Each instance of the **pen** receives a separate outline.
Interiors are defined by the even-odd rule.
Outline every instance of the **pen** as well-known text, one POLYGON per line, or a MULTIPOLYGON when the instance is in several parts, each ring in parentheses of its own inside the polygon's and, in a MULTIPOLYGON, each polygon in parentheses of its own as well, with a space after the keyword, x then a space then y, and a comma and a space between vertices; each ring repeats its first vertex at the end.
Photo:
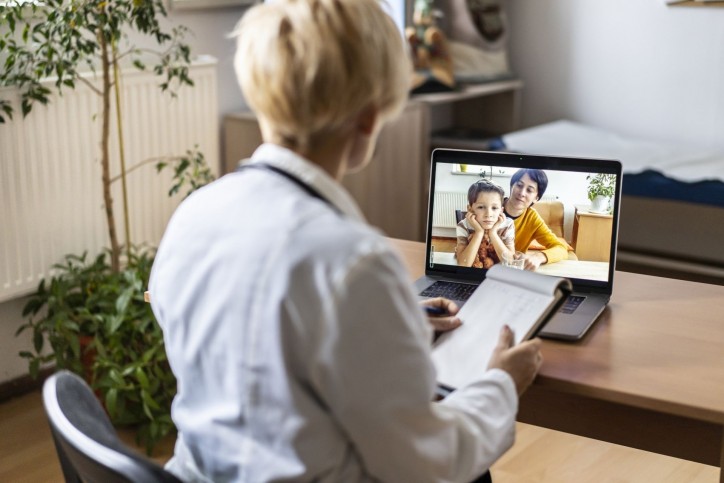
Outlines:
POLYGON ((427 315, 434 316, 439 316, 448 315, 447 310, 441 307, 425 306, 424 308, 427 315))

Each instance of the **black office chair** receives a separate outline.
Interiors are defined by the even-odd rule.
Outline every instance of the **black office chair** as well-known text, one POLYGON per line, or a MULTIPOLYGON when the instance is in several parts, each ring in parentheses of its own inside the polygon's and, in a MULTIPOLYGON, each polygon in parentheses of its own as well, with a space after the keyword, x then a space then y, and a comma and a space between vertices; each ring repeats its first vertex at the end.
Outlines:
POLYGON ((107 415, 89 386, 83 379, 68 371, 60 371, 45 381, 43 389, 43 400, 51 431, 66 482, 106 483, 127 482, 167 482, 180 483, 180 480, 160 466, 128 448, 119 438, 107 415))

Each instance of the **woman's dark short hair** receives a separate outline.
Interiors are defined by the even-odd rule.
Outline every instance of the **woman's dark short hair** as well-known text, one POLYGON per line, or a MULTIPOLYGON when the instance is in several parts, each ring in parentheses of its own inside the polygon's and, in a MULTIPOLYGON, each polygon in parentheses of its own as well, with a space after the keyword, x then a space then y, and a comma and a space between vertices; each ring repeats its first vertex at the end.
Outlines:
POLYGON ((469 205, 472 206, 477 199, 478 195, 482 192, 494 192, 499 194, 501 198, 501 205, 505 196, 503 188, 489 180, 485 179, 480 179, 471 185, 468 191, 468 197, 469 205))
POLYGON ((537 184, 537 192, 538 190, 537 200, 540 200, 544 194, 547 188, 548 182, 547 176, 543 170, 521 168, 512 175, 510 183, 511 189, 512 191, 512 186, 518 182, 526 173, 529 178, 537 184))

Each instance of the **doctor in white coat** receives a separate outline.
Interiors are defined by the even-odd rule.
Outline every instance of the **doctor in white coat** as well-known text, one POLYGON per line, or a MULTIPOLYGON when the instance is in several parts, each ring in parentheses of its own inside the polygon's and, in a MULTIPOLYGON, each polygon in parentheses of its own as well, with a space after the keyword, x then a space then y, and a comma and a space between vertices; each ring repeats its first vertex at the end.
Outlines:
MULTIPOLYGON (((195 192, 181 204, 170 221, 155 260, 150 285, 153 310, 163 330, 169 363, 179 383, 171 414, 179 432, 175 452, 167 467, 185 481, 468 482, 479 478, 513 444, 518 397, 532 381, 541 363, 540 341, 534 340, 512 347, 512 333, 504 329, 488 367, 481 367, 479 379, 435 403, 436 375, 430 358, 432 327, 419 306, 401 260, 381 233, 367 225, 354 201, 339 183, 344 175, 367 165, 383 123, 399 112, 407 97, 409 67, 399 32, 376 0, 282 0, 251 7, 237 27, 236 71, 245 97, 258 117, 265 142, 240 169, 195 192)), ((453 303, 441 299, 431 302, 451 314, 436 320, 443 329, 458 326, 453 303)))

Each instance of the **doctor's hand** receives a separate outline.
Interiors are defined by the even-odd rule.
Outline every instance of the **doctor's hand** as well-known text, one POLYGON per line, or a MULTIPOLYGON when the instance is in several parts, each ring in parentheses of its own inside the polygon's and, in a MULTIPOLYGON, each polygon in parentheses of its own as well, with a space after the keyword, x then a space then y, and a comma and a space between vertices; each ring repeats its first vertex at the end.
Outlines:
POLYGON ((459 310, 458 306, 451 300, 442 297, 438 297, 421 301, 420 304, 425 311, 429 322, 435 331, 442 332, 453 330, 462 324, 461 320, 456 315, 459 310))
POLYGON ((511 329, 506 325, 501 330, 498 343, 489 362, 488 369, 498 368, 503 370, 509 374, 515 383, 516 389, 519 396, 528 388, 534 379, 542 363, 542 356, 540 350, 541 340, 536 338, 514 345, 514 335, 511 329))

